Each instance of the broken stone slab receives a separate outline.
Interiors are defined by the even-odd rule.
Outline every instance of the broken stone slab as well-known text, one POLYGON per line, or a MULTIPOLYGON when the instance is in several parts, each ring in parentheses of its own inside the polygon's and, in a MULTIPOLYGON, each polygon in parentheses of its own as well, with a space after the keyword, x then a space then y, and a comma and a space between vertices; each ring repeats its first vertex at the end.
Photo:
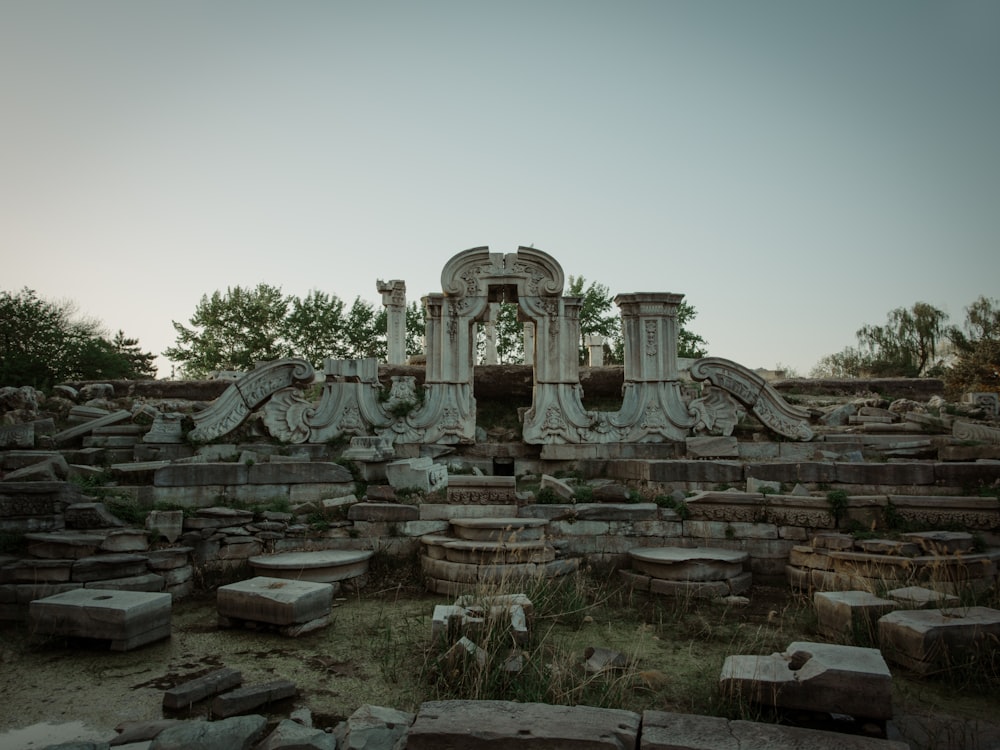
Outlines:
POLYGON ((584 657, 585 661, 584 665, 585 671, 594 674, 607 671, 625 669, 628 665, 629 660, 625 655, 616 650, 603 647, 592 647, 587 648, 584 653, 584 657))
POLYGON ((474 747, 489 747, 498 750, 515 750, 519 748, 594 750, 634 750, 637 746, 641 716, 630 711, 582 706, 568 706, 488 700, 482 701, 455 700, 426 702, 421 705, 407 736, 407 750, 467 750, 474 747))
POLYGON ((277 680, 271 682, 253 685, 237 689, 217 696, 212 703, 211 714, 215 719, 223 719, 247 713, 256 709, 277 701, 296 696, 298 692, 295 683, 287 680, 277 680))
POLYGON ((905 539, 918 545, 921 551, 927 554, 950 555, 958 553, 968 553, 974 550, 974 536, 968 532, 942 531, 924 531, 906 533, 900 535, 905 539))
POLYGON ((162 704, 164 709, 177 711, 188 708, 195 703, 210 697, 237 687, 242 684, 242 675, 240 671, 229 668, 221 668, 178 685, 165 691, 162 704))
POLYGON ((878 622, 880 644, 886 658, 919 674, 924 674, 972 666, 974 662, 995 659, 1000 646, 1000 610, 984 607, 957 607, 945 609, 898 610, 883 616, 878 622))
POLYGON ((818 630, 822 635, 836 639, 850 639, 856 646, 858 641, 869 643, 877 643, 878 619, 898 607, 898 603, 889 599, 884 599, 866 591, 832 591, 814 593, 813 602, 817 617, 818 630))
MULTIPOLYGON (((100 409, 100 415, 95 418, 87 417, 88 421, 71 428, 61 431, 53 436, 53 440, 58 446, 89 434, 94 430, 101 427, 117 424, 131 419, 133 414, 128 410, 120 410, 110 413, 100 409)), ((82 409, 87 407, 74 407, 74 409, 82 409)))
POLYGON ((397 490, 416 490, 428 494, 447 487, 448 483, 447 467, 443 464, 437 464, 428 456, 392 461, 386 465, 386 476, 390 486, 397 490))
POLYGON ((405 736, 415 717, 413 714, 391 708, 363 704, 347 720, 337 725, 332 736, 337 738, 337 747, 343 750, 393 750, 401 738, 405 736))
POLYGON ((67 506, 64 512, 64 520, 67 529, 78 530, 88 530, 112 528, 119 528, 125 526, 124 522, 108 511, 104 504, 99 502, 81 502, 67 506))
POLYGON ((891 673, 878 649, 820 643, 793 642, 784 653, 767 656, 729 656, 725 660, 720 677, 720 689, 727 695, 744 697, 757 704, 779 708, 846 714, 850 716, 884 720, 892 717, 891 692, 891 673))
POLYGON ((958 596, 918 586, 909 586, 891 590, 887 593, 887 597, 897 603, 897 608, 914 609, 939 608, 957 605, 960 600, 958 596))
POLYGON ((575 491, 570 485, 563 481, 547 474, 543 474, 540 481, 540 490, 549 489, 561 500, 571 502, 575 502, 575 491))
POLYGON ((161 510, 152 510, 146 517, 145 524, 154 539, 162 536, 170 543, 176 542, 183 532, 184 520, 184 513, 180 510, 165 511, 161 510))
MULTIPOLYGON (((278 725, 254 750, 337 750, 337 741, 334 735, 326 733, 322 730, 310 728, 290 719, 284 719, 278 725)), ((379 750, 374 746, 369 746, 368 750, 379 750)))
POLYGON ((237 748, 249 750, 263 737, 267 726, 267 719, 260 715, 246 715, 211 721, 183 721, 160 732, 150 744, 148 750, 219 750, 223 748, 237 748))
POLYGON ((719 717, 652 711, 645 711, 642 716, 641 750, 801 750, 805 748, 834 748, 838 750, 909 750, 907 743, 810 729, 746 721, 732 721, 719 717))
POLYGON ((59 454, 36 463, 31 464, 7 473, 3 478, 2 482, 51 482, 65 480, 69 473, 69 466, 65 458, 59 454))
POLYGON ((128 650, 171 636, 171 594, 111 590, 107 589, 76 589, 31 602, 29 606, 29 620, 32 634, 87 638, 110 641, 111 650, 128 650))
POLYGON ((76 532, 39 532, 25 534, 25 538, 29 555, 39 558, 52 559, 71 559, 75 560, 93 556, 98 550, 104 539, 104 534, 91 534, 76 532))

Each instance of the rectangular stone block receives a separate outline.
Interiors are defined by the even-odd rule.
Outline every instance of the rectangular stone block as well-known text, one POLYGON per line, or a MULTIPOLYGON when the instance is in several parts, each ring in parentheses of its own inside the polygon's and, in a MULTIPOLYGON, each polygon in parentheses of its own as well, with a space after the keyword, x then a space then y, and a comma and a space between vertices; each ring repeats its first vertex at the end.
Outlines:
POLYGON ((453 518, 468 518, 517 517, 519 508, 515 505, 456 505, 436 503, 422 503, 420 507, 420 520, 449 520, 453 518))
POLYGON ((354 481, 348 469, 341 465, 333 462, 309 461, 299 461, 297 462, 279 462, 255 463, 248 467, 247 482, 251 484, 266 484, 347 483, 354 481))
POLYGON ((408 750, 467 750, 478 747, 488 747, 497 750, 512 750, 516 748, 594 750, 636 750, 641 716, 629 711, 581 706, 565 706, 504 701, 456 701, 428 701, 422 704, 409 731, 406 746, 408 750))
POLYGON ((127 650, 170 636, 172 595, 165 593, 153 593, 96 589, 77 589, 34 601, 29 606, 29 621, 35 634, 110 640, 112 650, 127 650))
POLYGON ((836 463, 836 481, 843 484, 880 485, 905 486, 910 485, 933 485, 935 481, 935 465, 911 462, 894 464, 890 463, 884 464, 862 463, 836 463))
POLYGON ((227 463, 205 463, 173 464, 156 470, 154 474, 154 487, 186 487, 206 485, 239 485, 248 483, 249 468, 245 464, 225 462, 227 463))
POLYGON ((245 714, 270 703, 297 695, 297 689, 295 684, 287 680, 277 680, 271 682, 239 688, 230 692, 217 696, 213 702, 211 711, 213 718, 222 719, 245 714))
POLYGON ((258 622, 279 626, 302 624, 328 616, 331 610, 333 597, 333 587, 326 583, 258 576, 254 578, 219 587, 217 591, 217 611, 220 616, 234 620, 258 622))
POLYGON ((658 508, 655 503, 577 503, 575 507, 575 515, 578 520, 609 521, 644 521, 656 519, 658 515, 658 508))

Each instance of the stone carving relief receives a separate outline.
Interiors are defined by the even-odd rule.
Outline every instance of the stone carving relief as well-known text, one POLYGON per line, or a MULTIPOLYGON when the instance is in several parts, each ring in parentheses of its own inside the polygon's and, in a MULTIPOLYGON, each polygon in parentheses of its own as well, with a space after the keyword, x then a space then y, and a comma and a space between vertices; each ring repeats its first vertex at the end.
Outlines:
POLYGON ((789 404, 759 375, 736 363, 722 358, 710 357, 697 360, 690 368, 691 377, 698 381, 707 380, 714 386, 730 393, 757 416, 762 423, 777 433, 793 439, 808 441, 814 436, 809 424, 809 412, 789 404))
MULTIPOLYGON (((384 399, 376 360, 326 360, 324 384, 317 404, 304 399, 301 389, 315 380, 312 366, 301 360, 279 360, 241 377, 208 409, 195 416, 194 440, 211 440, 231 432, 259 408, 263 424, 274 437, 289 443, 323 442, 344 437, 376 436, 394 443, 474 443, 477 404, 473 394, 476 326, 487 319, 498 301, 516 302, 527 327, 533 332, 525 357, 534 367, 533 403, 524 415, 522 435, 527 444, 568 443, 659 442, 683 439, 692 433, 730 435, 740 416, 740 403, 778 433, 806 441, 812 435, 805 412, 789 405, 757 375, 733 362, 716 358, 701 359, 691 367, 692 376, 714 385, 689 405, 684 396, 677 366, 677 309, 684 295, 669 293, 637 293, 618 295, 625 341, 625 369, 622 407, 616 412, 587 411, 583 406, 578 364, 580 297, 563 297, 564 275, 558 261, 538 249, 521 247, 512 254, 492 253, 483 246, 458 253, 445 264, 441 276, 442 292, 423 297, 426 314, 426 370, 422 393, 412 377, 394 377, 384 399)), ((405 284, 395 280, 377 283, 386 307, 405 312, 405 284)))

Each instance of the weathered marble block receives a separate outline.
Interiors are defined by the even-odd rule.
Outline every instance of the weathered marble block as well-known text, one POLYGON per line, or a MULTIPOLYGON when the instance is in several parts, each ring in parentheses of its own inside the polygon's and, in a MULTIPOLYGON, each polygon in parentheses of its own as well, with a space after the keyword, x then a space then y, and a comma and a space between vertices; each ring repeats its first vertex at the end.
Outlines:
POLYGON ((730 656, 725 660, 720 677, 720 687, 725 695, 741 695, 758 704, 782 708, 844 714, 883 721, 892 717, 891 694, 891 674, 878 649, 808 642, 793 642, 784 653, 765 656, 730 656))
POLYGON ((867 591, 832 591, 815 593, 813 601, 817 616, 818 629, 821 634, 831 638, 858 640, 873 642, 877 640, 877 619, 897 608, 898 604, 894 601, 878 597, 867 591))
POLYGON ((984 607, 957 607, 948 609, 898 610, 881 617, 878 623, 880 647, 888 660, 921 674, 971 665, 975 662, 995 658, 1000 646, 1000 610, 984 607))
POLYGON ((261 623, 286 628, 297 626, 291 634, 297 635, 324 626, 329 623, 334 591, 332 584, 260 576, 220 587, 217 591, 217 609, 221 624, 226 626, 241 622, 261 623))
POLYGON ((128 650, 171 636, 171 607, 172 599, 171 594, 97 589, 89 588, 68 591, 31 602, 29 606, 29 627, 33 634, 108 640, 112 650, 128 650))
POLYGON ((630 711, 582 706, 565 706, 492 700, 478 701, 428 701, 422 704, 408 734, 406 750, 466 750, 473 747, 578 748, 589 750, 635 750, 638 739, 640 716, 630 711))
POLYGON ((386 467, 387 480, 392 487, 398 490, 416 490, 428 494, 447 487, 448 483, 447 468, 442 464, 435 464, 430 457, 420 457, 390 462, 386 467))

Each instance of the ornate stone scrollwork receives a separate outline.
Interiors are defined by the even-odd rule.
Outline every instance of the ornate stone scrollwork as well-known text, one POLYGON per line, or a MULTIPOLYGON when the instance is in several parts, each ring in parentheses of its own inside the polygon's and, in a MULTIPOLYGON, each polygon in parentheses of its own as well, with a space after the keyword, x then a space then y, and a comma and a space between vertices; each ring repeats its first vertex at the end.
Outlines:
POLYGON ((730 393, 748 408, 770 429, 789 438, 805 441, 812 440, 813 432, 808 423, 808 412, 787 403, 762 377, 733 361, 716 357, 698 359, 690 368, 691 377, 698 381, 707 380, 713 385, 730 393))
POLYGON ((254 410, 275 393, 285 388, 292 387, 300 388, 313 382, 315 378, 315 371, 309 363, 300 359, 284 359, 261 365, 233 382, 208 408, 192 416, 196 426, 190 435, 191 440, 208 441, 224 436, 241 425, 254 410))
POLYGON ((1000 445, 1000 429, 967 422, 957 421, 953 423, 953 436, 960 440, 979 441, 994 445, 1000 445))

